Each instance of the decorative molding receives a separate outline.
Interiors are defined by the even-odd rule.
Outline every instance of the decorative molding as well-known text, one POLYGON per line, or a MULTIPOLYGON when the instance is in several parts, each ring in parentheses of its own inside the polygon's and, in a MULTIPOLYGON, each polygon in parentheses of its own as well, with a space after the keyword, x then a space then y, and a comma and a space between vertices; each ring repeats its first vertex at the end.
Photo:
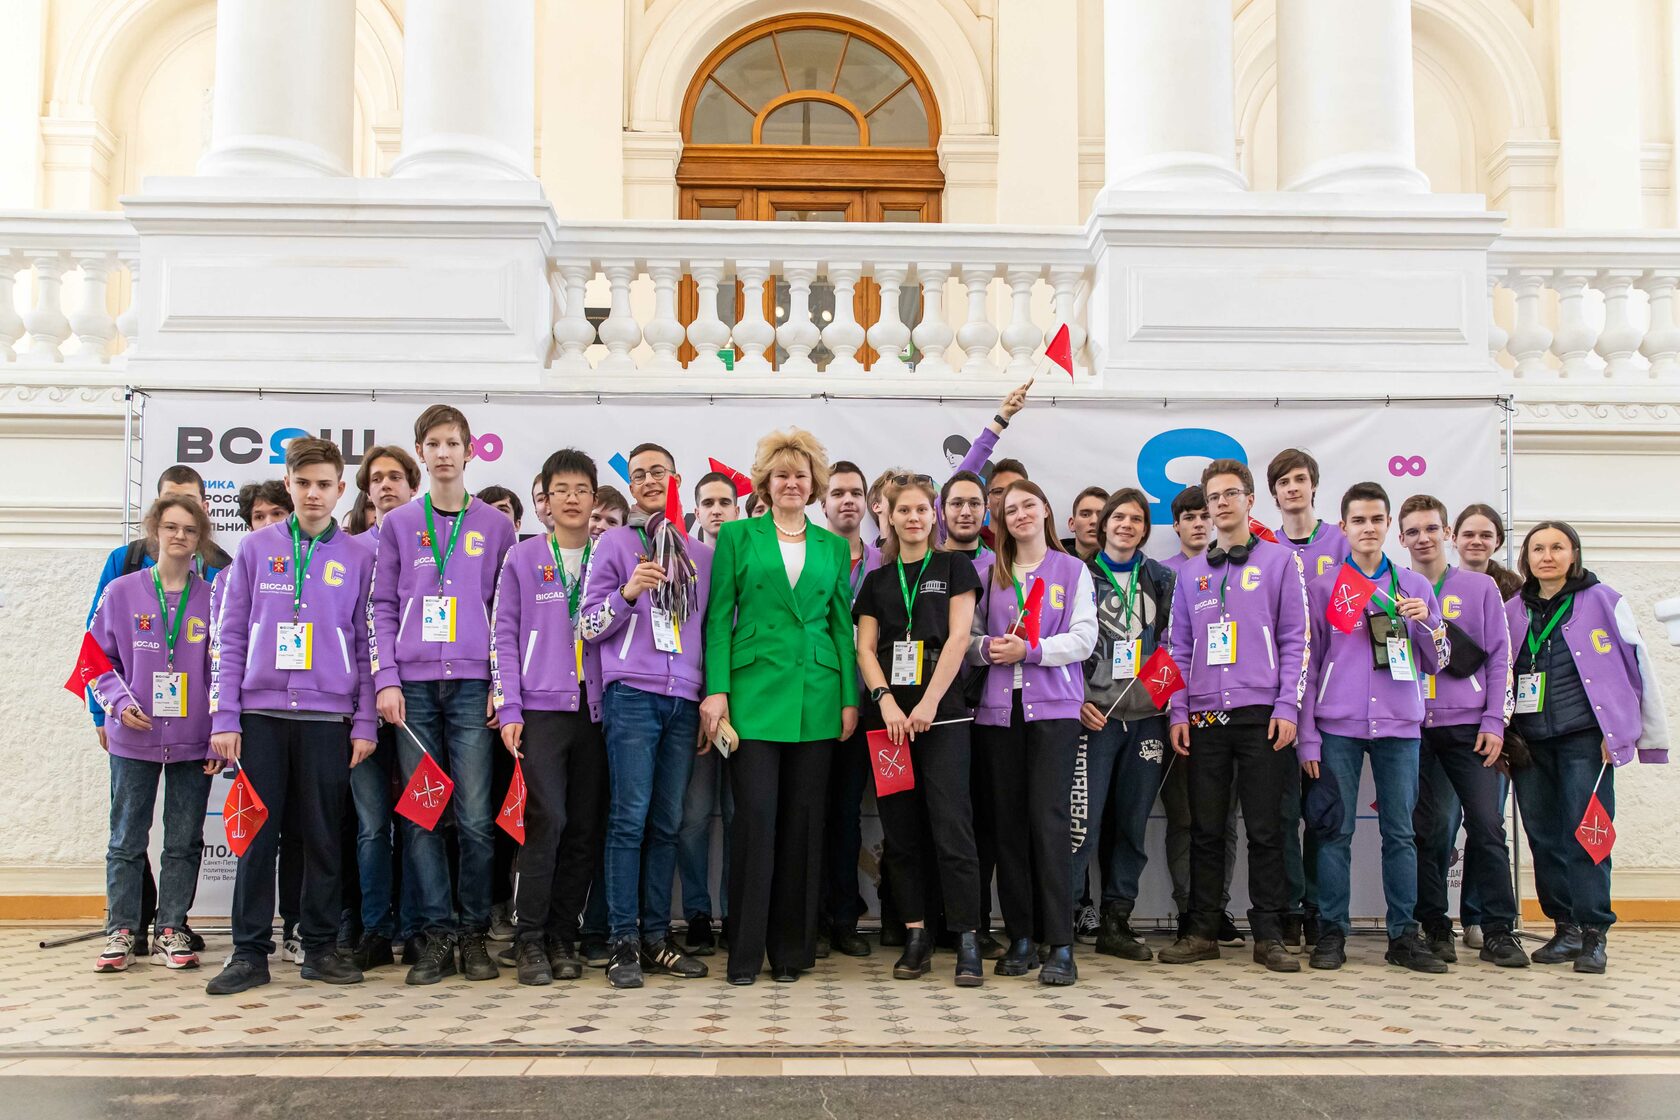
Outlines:
POLYGON ((69 385, 52 382, 0 381, 0 417, 5 420, 34 415, 61 416, 67 413, 77 413, 120 417, 125 410, 125 386, 119 383, 69 385))
POLYGON ((124 511, 119 503, 66 502, 47 505, 0 503, 0 549, 88 549, 103 554, 120 542, 124 511))

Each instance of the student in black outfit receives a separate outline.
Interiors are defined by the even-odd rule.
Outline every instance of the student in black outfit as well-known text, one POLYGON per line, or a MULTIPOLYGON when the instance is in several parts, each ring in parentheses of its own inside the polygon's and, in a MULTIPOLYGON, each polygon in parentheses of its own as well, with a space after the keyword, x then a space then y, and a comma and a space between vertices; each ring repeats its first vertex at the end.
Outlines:
POLYGON ((938 493, 927 475, 889 482, 883 493, 892 528, 879 566, 867 575, 852 609, 858 624, 858 665, 873 702, 868 720, 897 746, 908 745, 914 787, 878 799, 888 882, 896 908, 907 929, 905 948, 893 971, 894 979, 915 979, 929 972, 935 935, 925 927, 924 855, 930 846, 935 853, 947 927, 958 935, 957 986, 973 987, 983 982, 974 908, 980 887, 970 800, 969 712, 954 684, 964 658, 980 582, 971 561, 957 553, 930 551, 938 493))

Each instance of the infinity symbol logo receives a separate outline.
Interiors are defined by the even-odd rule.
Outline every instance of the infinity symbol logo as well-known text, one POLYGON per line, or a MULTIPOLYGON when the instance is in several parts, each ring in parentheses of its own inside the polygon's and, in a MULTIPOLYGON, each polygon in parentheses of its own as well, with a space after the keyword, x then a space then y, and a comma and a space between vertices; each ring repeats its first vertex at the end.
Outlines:
POLYGON ((1422 476, 1427 470, 1427 463, 1424 457, 1420 456, 1408 457, 1397 455, 1390 459, 1388 466, 1391 475, 1398 477, 1407 475, 1416 476, 1422 476))
POLYGON ((487 462, 496 462, 501 456, 505 446, 501 437, 493 433, 487 433, 474 438, 473 443, 474 457, 487 462))

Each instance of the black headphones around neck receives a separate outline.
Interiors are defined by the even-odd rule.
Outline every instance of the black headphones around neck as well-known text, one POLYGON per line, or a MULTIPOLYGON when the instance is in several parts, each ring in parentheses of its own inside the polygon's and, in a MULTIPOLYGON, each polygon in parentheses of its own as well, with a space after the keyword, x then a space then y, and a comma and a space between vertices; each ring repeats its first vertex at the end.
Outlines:
POLYGON ((1246 564, 1258 539, 1252 532, 1246 543, 1232 546, 1229 550, 1221 549, 1216 542, 1208 548, 1207 559, 1210 567, 1220 567, 1228 562, 1237 565, 1246 564))

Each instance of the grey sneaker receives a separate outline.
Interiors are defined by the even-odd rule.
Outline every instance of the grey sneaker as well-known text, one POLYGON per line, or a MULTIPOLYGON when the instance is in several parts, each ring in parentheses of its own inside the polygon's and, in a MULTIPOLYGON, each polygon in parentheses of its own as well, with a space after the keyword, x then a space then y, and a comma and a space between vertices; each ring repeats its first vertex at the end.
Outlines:
POLYGON ((500 942, 511 942, 515 935, 515 930, 510 918, 509 906, 505 904, 499 904, 492 907, 488 936, 490 940, 500 942))
POLYGON ((1463 940, 1467 948, 1480 949, 1484 947, 1484 937, 1481 925, 1465 925, 1463 932, 1463 940))

